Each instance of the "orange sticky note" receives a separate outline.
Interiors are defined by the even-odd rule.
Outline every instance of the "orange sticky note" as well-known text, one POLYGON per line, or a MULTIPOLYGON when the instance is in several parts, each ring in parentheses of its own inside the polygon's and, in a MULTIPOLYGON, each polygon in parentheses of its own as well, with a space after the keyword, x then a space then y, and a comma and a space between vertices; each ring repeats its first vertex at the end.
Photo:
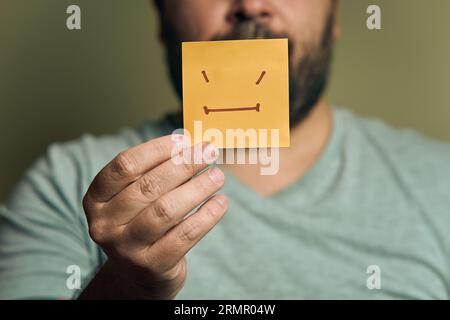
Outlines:
POLYGON ((190 134, 192 144, 208 141, 212 142, 219 148, 289 147, 289 95, 288 62, 288 39, 263 39, 256 40, 207 41, 203 42, 183 42, 182 47, 183 77, 183 112, 185 133, 190 134))

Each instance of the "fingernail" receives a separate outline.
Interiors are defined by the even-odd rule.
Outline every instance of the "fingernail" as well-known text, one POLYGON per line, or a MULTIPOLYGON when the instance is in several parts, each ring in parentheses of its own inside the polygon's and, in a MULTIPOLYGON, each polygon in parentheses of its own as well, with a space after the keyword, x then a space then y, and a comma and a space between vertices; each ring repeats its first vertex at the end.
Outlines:
POLYGON ((222 195, 217 195, 214 198, 222 207, 226 207, 227 203, 228 200, 226 196, 222 195))
POLYGON ((209 144, 204 148, 203 153, 203 158, 205 162, 205 163, 210 164, 217 160, 219 153, 217 147, 212 144, 209 144))
POLYGON ((213 168, 208 171, 208 174, 212 181, 217 184, 220 185, 222 184, 224 180, 224 176, 221 170, 217 168, 213 168))
POLYGON ((190 147, 190 139, 186 136, 182 135, 178 135, 173 139, 175 140, 177 145, 184 148, 190 147))

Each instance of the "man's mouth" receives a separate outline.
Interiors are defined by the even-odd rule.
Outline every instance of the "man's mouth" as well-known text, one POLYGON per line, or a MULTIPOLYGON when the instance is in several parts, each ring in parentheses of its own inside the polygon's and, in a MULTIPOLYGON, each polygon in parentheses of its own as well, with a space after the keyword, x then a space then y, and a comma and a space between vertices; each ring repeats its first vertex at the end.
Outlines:
POLYGON ((260 110, 260 104, 258 103, 253 107, 242 107, 222 108, 209 108, 208 106, 204 106, 203 109, 206 115, 207 115, 212 112, 225 112, 250 111, 254 111, 259 112, 260 110))

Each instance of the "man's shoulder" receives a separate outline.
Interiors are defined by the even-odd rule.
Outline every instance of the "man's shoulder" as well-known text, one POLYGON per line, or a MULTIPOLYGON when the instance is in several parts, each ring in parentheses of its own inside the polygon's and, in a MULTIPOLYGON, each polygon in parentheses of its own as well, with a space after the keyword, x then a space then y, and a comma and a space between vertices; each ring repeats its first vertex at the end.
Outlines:
POLYGON ((348 110, 339 108, 337 111, 341 118, 345 118, 346 128, 347 135, 353 135, 353 138, 364 140, 369 145, 380 149, 380 151, 386 151, 391 155, 395 155, 405 158, 405 161, 412 163, 416 160, 420 161, 434 161, 445 164, 445 161, 450 159, 450 142, 443 141, 430 137, 411 128, 401 128, 393 126, 378 118, 358 115, 348 110))
MULTIPOLYGON (((82 167, 89 167, 96 172, 99 170, 111 160, 119 153, 146 141, 169 133, 170 126, 166 118, 158 121, 149 121, 135 127, 124 127, 111 134, 96 135, 88 133, 84 134, 77 139, 60 143, 54 143, 49 146, 45 158, 58 160, 57 159, 62 158, 82 167)), ((60 161, 55 161, 54 164, 61 163, 60 161)))
POLYGON ((346 118, 346 138, 349 143, 355 143, 359 149, 361 157, 370 163, 379 162, 394 175, 408 186, 417 190, 441 190, 450 204, 450 143, 431 138, 410 128, 398 128, 388 124, 382 120, 374 118, 360 116, 345 110, 340 110, 342 117, 346 118))
POLYGON ((424 239, 427 235, 433 237, 444 245, 445 250, 450 247, 450 240, 448 229, 450 222, 450 144, 430 137, 411 129, 394 127, 381 120, 356 115, 344 109, 341 115, 345 120, 342 148, 353 177, 360 182, 359 189, 361 193, 371 193, 369 199, 375 199, 376 210, 381 210, 387 214, 397 213, 399 223, 408 226, 409 230, 424 230, 421 235, 415 232, 419 238, 424 239), (432 231, 430 234, 426 229, 432 231))
MULTIPOLYGON (((67 164, 68 165, 75 165, 80 168, 85 168, 97 171, 119 153, 133 146, 144 142, 146 138, 151 139, 151 136, 143 134, 143 127, 131 128, 127 127, 121 129, 114 133, 109 134, 97 135, 86 133, 76 139, 70 141, 53 143, 49 146, 45 155, 42 160, 48 161, 50 165, 55 166, 67 164)), ((145 129, 153 127, 153 124, 146 124, 145 129)))
POLYGON ((33 165, 28 169, 11 194, 9 203, 12 205, 22 202, 28 195, 35 196, 30 190, 30 185, 37 186, 41 191, 50 194, 59 194, 74 204, 79 204, 81 198, 94 177, 101 169, 119 153, 136 145, 165 134, 169 127, 165 119, 160 121, 147 122, 134 128, 125 127, 111 134, 97 135, 87 133, 74 140, 63 142, 56 142, 51 144, 43 155, 37 159, 33 165))

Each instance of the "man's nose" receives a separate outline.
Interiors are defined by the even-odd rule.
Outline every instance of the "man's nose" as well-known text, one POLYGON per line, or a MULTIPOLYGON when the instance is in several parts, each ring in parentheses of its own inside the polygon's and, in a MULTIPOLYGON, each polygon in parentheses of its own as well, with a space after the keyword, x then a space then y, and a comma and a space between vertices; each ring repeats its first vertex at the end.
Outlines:
POLYGON ((267 20, 271 17, 271 13, 269 1, 265 0, 236 0, 234 3, 233 11, 231 16, 232 20, 237 21, 242 21, 254 19, 264 21, 262 20, 267 20))

